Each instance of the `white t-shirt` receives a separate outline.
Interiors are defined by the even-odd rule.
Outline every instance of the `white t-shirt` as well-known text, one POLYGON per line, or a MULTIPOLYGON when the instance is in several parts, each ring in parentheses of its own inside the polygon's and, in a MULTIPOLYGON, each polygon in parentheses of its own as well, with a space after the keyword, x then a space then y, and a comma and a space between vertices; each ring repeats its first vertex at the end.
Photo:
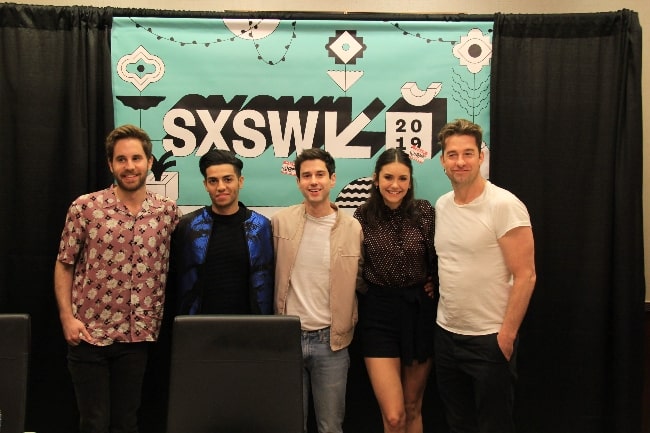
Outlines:
POLYGON ((286 314, 300 317, 301 329, 309 331, 321 329, 331 325, 330 294, 330 240, 331 230, 336 220, 336 212, 324 217, 316 218, 307 214, 303 233, 290 279, 290 285, 286 303, 286 314))
POLYGON ((485 335, 498 332, 501 326, 512 286, 512 276, 506 265, 497 240, 513 228, 524 226, 531 226, 529 215, 525 206, 515 195, 486 181, 484 192, 469 204, 459 205, 454 202, 454 192, 452 191, 440 197, 436 202, 435 245, 439 265, 440 295, 437 316, 437 324, 450 332, 466 335, 485 335))

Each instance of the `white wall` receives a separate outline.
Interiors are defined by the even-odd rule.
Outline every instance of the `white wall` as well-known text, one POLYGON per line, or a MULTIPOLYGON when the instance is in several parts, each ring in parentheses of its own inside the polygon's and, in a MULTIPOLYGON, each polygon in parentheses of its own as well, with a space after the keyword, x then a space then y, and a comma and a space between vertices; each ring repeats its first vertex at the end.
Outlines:
MULTIPOLYGON (((638 12, 643 32, 643 71, 650 70, 650 0, 469 0, 331 0, 327 2, 303 0, 177 0, 173 2, 157 0, 54 0, 44 1, 32 0, 27 3, 34 4, 62 6, 84 5, 100 7, 109 6, 123 8, 167 9, 201 11, 297 11, 301 12, 318 11, 332 12, 425 13, 450 13, 491 14, 496 12, 507 13, 581 13, 614 11, 622 9, 628 9, 638 12)), ((645 273, 650 276, 650 151, 645 151, 643 158, 644 176, 643 191, 645 262, 645 273)), ((650 73, 645 72, 642 80, 643 102, 644 143, 650 142, 650 73)), ((650 290, 646 290, 646 301, 650 301, 650 290)))

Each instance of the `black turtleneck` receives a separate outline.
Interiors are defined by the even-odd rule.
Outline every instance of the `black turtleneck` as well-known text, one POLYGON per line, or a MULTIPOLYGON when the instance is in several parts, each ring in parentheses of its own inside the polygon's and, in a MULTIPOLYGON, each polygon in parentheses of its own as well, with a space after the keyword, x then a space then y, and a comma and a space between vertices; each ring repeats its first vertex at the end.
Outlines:
POLYGON ((212 231, 208 247, 207 256, 202 275, 204 281, 201 308, 201 314, 251 314, 249 294, 249 255, 244 230, 245 213, 246 209, 241 204, 237 213, 230 215, 218 215, 211 210, 213 221, 212 231))

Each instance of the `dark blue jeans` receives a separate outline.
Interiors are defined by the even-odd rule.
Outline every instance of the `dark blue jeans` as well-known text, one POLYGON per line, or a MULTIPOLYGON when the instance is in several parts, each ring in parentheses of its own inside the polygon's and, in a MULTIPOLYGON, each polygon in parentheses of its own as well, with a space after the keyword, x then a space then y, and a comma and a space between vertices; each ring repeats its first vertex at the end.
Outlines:
POLYGON ((514 433, 513 407, 514 399, 514 384, 516 377, 516 346, 510 361, 506 360, 497 343, 496 334, 477 336, 458 335, 436 326, 434 357, 437 383, 440 395, 445 407, 450 433, 514 433))
POLYGON ((115 343, 108 346, 95 346, 82 341, 79 346, 68 346, 68 367, 73 381, 80 418, 80 433, 138 433, 137 413, 141 400, 142 383, 148 357, 149 343, 115 343))

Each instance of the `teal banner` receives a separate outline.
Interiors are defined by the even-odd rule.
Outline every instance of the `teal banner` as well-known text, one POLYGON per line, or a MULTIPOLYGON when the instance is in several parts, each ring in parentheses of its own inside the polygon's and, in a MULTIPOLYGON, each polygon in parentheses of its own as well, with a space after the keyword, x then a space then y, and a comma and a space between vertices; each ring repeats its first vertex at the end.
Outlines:
MULTIPOLYGON (((376 156, 388 147, 402 147, 414 161, 415 194, 432 202, 451 188, 439 162, 438 129, 448 121, 460 117, 472 120, 484 127, 485 151, 489 153, 489 105, 492 22, 324 20, 128 18, 114 18, 112 33, 113 88, 116 125, 131 123, 146 129, 154 142, 154 168, 148 179, 148 188, 177 200, 179 206, 191 208, 210 203, 198 167, 199 157, 212 148, 229 149, 243 159, 245 183, 239 198, 250 208, 277 208, 301 202, 292 163, 297 153, 306 148, 321 147, 335 156, 338 180, 331 199, 344 208, 356 208, 367 196, 376 156)), ((482 170, 489 170, 489 157, 482 170)))

